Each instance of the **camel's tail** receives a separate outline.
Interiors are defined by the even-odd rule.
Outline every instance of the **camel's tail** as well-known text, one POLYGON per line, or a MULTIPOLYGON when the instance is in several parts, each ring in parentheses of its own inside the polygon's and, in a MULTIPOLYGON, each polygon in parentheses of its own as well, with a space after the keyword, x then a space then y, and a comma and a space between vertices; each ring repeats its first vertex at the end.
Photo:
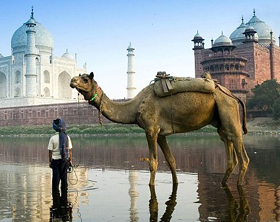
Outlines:
POLYGON ((237 97, 232 94, 229 90, 218 84, 216 84, 216 88, 217 86, 222 92, 231 97, 235 99, 241 104, 242 110, 243 111, 242 114, 242 127, 244 134, 247 134, 248 130, 247 129, 247 120, 246 111, 246 107, 243 101, 237 97))
POLYGON ((246 111, 246 107, 243 101, 240 99, 236 97, 236 98, 241 105, 242 107, 243 112, 242 115, 243 113, 242 126, 244 134, 247 134, 248 130, 247 129, 247 118, 246 111))

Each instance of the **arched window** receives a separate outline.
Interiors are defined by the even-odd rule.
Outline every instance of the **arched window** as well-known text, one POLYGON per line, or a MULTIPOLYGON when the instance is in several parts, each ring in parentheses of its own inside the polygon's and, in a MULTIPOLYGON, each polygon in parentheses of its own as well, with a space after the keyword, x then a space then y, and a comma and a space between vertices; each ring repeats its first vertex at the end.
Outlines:
POLYGON ((44 72, 44 83, 50 83, 50 74, 46 69, 44 72))
POLYGON ((15 74, 15 84, 17 84, 21 82, 21 75, 20 71, 16 71, 15 74))
POLYGON ((4 73, 0 72, 0 98, 5 98, 7 94, 7 90, 6 85, 7 84, 6 75, 4 73))
POLYGON ((44 90, 44 96, 46 97, 50 97, 50 91, 48 87, 45 87, 44 90))
POLYGON ((20 88, 18 86, 16 89, 15 87, 14 97, 20 97, 21 93, 20 92, 20 88))

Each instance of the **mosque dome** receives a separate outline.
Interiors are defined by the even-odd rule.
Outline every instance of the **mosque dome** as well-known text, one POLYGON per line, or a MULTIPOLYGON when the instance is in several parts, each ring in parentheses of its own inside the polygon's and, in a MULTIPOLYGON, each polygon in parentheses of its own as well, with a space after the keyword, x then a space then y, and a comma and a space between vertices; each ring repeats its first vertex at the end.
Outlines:
POLYGON ((65 53, 60 57, 64 58, 74 60, 74 56, 68 52, 68 48, 65 53))
POLYGON ((231 39, 233 44, 241 44, 245 39, 245 37, 243 33, 245 32, 246 28, 246 26, 243 21, 243 17, 242 19, 242 22, 238 28, 230 35, 230 39, 231 39))
MULTIPOLYGON (((230 35, 231 41, 232 39, 233 44, 241 44, 245 38, 244 34, 245 30, 249 28, 253 28, 256 32, 258 38, 258 42, 260 43, 264 43, 266 44, 271 42, 271 35, 270 33, 272 30, 265 22, 260 20, 255 14, 255 11, 251 19, 245 24, 243 22, 243 18, 241 25, 230 35)), ((275 38, 273 35, 273 40, 275 43, 275 38)))
POLYGON ((224 46, 231 46, 232 44, 232 43, 231 39, 226 36, 222 33, 221 36, 218 37, 214 42, 213 47, 224 46))
MULTIPOLYGON (((254 14, 252 18, 246 24, 246 25, 254 28, 254 29, 258 34, 258 39, 260 43, 270 43, 271 41, 271 35, 270 33, 272 30, 266 23, 257 18, 258 17, 254 14)), ((275 39, 273 36, 273 40, 275 41, 275 39)))
POLYGON ((36 47, 40 50, 43 50, 51 53, 53 48, 53 39, 51 33, 40 23, 35 20, 33 16, 33 12, 32 10, 31 17, 31 18, 15 31, 15 32, 12 37, 11 42, 11 47, 15 53, 17 51, 22 51, 27 45, 27 36, 26 32, 28 27, 25 25, 30 22, 30 19, 36 24, 33 28, 35 31, 35 43, 36 47))

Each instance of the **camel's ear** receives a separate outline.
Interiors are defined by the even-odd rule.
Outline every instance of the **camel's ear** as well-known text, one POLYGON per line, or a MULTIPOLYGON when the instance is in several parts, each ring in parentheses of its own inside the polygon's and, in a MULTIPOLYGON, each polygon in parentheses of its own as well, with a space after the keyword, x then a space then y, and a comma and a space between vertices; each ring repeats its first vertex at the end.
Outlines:
POLYGON ((90 79, 93 79, 94 75, 94 73, 92 71, 90 74, 90 79))

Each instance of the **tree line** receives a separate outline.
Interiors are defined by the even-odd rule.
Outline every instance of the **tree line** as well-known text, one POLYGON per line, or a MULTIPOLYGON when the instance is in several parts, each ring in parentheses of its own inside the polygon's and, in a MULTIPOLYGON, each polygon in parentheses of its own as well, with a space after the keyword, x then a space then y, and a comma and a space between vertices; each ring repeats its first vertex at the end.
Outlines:
POLYGON ((248 109, 252 109, 266 111, 272 111, 273 115, 273 118, 277 120, 278 119, 280 118, 280 84, 274 79, 270 79, 272 80, 267 80, 265 81, 261 84, 256 85, 252 90, 253 94, 254 94, 252 98, 249 99, 247 103, 247 107, 248 109))

